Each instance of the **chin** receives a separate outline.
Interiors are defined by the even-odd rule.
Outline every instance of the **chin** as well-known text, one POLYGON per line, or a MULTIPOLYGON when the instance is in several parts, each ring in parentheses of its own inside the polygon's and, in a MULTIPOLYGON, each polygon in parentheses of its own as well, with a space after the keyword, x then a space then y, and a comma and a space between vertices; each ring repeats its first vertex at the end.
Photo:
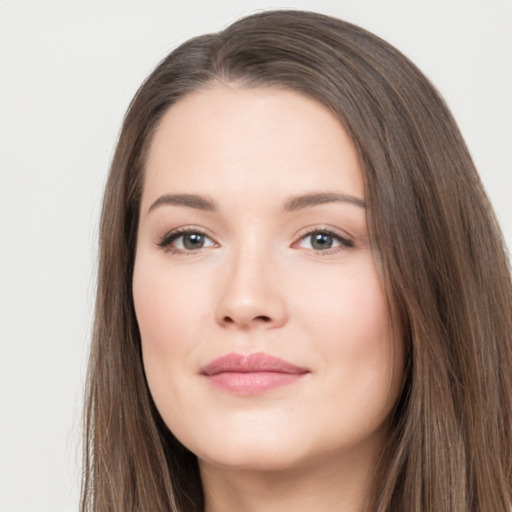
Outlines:
POLYGON ((266 471, 276 471, 292 467, 303 462, 304 455, 297 449, 301 444, 293 441, 290 437, 273 435, 269 437, 268 432, 266 436, 246 432, 247 435, 230 435, 221 439, 213 437, 209 438, 206 443, 189 443, 185 444, 189 450, 196 454, 199 461, 213 466, 243 470, 266 471))

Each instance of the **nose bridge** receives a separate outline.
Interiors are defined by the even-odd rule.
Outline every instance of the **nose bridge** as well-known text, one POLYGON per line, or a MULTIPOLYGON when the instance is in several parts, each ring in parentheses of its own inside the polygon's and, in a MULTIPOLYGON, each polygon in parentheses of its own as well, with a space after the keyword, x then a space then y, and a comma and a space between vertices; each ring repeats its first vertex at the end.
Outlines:
POLYGON ((244 328, 263 324, 274 327, 282 324, 286 319, 286 308, 283 291, 279 289, 279 268, 277 259, 273 253, 272 248, 258 240, 255 236, 234 248, 226 262, 226 270, 220 290, 220 294, 216 312, 216 320, 225 326, 232 325, 244 328))

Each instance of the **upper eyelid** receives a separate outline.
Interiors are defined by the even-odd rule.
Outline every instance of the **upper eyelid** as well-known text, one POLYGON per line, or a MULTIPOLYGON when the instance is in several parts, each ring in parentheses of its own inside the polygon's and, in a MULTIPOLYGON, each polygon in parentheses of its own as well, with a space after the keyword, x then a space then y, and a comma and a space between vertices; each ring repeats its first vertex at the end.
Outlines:
POLYGON ((193 226, 188 227, 184 227, 178 228, 168 231, 158 238, 157 245, 161 247, 164 247, 176 239, 187 234, 194 233, 198 233, 208 238, 217 244, 218 243, 212 235, 208 233, 205 229, 193 226))
POLYGON ((302 229, 297 232, 294 239, 298 240, 303 238, 314 233, 328 233, 336 236, 342 239, 354 241, 354 236, 347 232, 338 228, 333 227, 325 225, 313 225, 302 229))

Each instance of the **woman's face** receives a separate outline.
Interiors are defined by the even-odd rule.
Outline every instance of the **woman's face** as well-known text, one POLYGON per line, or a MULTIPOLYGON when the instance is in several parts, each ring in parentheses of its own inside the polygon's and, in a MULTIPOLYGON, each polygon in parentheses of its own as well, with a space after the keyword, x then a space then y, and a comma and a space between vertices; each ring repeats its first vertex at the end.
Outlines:
POLYGON ((368 236, 363 177, 354 146, 338 120, 325 107, 295 92, 268 88, 242 88, 221 85, 187 95, 166 112, 150 146, 143 191, 132 292, 142 341, 144 365, 149 387, 161 416, 177 438, 199 457, 200 464, 247 469, 280 469, 356 454, 360 457, 374 456, 386 437, 386 420, 396 401, 402 378, 402 341, 392 338, 387 302, 368 236))

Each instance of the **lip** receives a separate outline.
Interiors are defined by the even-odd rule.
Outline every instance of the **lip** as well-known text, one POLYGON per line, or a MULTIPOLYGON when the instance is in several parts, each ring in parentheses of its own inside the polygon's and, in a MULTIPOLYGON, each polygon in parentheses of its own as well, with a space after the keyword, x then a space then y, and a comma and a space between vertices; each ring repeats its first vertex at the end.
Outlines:
POLYGON ((213 360, 201 369, 200 374, 206 377, 213 387, 232 393, 242 395, 251 395, 260 394, 284 386, 292 384, 303 378, 306 374, 310 373, 308 369, 297 366, 280 358, 264 353, 254 353, 247 355, 231 353, 213 360))

